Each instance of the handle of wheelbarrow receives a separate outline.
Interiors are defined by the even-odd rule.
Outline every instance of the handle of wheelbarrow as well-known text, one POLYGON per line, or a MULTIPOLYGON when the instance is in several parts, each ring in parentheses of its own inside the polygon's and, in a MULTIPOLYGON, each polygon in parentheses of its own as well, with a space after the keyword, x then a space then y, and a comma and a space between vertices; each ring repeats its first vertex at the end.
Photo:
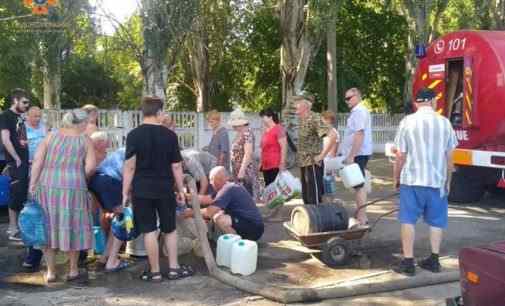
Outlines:
POLYGON ((319 201, 319 187, 317 182, 317 178, 316 174, 315 165, 312 165, 313 180, 314 182, 315 187, 314 192, 315 194, 316 206, 320 204, 319 201))
POLYGON ((358 212, 362 209, 369 206, 385 200, 395 197, 400 194, 397 191, 395 192, 390 194, 386 196, 370 201, 365 204, 361 206, 355 211, 354 218, 357 218, 358 212))
POLYGON ((399 209, 400 208, 395 208, 385 213, 380 215, 373 223, 370 227, 369 231, 373 231, 372 230, 376 225, 382 218, 398 211, 399 209))

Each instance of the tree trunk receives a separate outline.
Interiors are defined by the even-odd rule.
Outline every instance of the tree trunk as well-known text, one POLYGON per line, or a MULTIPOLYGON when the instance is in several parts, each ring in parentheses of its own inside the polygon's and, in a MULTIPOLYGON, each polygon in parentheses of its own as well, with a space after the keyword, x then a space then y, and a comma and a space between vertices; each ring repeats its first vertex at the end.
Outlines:
MULTIPOLYGON (((279 0, 280 20, 280 25, 282 38, 281 55, 282 99, 282 112, 284 124, 288 131, 296 131, 297 119, 295 113, 295 109, 291 97, 303 89, 306 75, 315 50, 318 48, 317 38, 312 37, 312 42, 307 29, 307 21, 305 17, 308 12, 304 12, 305 0, 279 0)), ((292 135, 295 139, 297 135, 292 135)))
POLYGON ((196 28, 198 28, 197 33, 194 34, 190 44, 189 50, 190 62, 193 73, 193 80, 194 90, 196 97, 196 112, 203 112, 207 110, 209 97, 209 65, 208 42, 208 36, 203 26, 199 20, 196 28))
POLYGON ((326 54, 327 62, 327 71, 328 93, 328 109, 336 113, 338 112, 337 86, 337 74, 336 47, 336 20, 332 20, 328 23, 327 30, 327 50, 326 54))
POLYGON ((53 43, 49 42, 41 43, 40 50, 42 59, 41 62, 41 68, 43 80, 43 105, 44 109, 61 109, 60 95, 61 93, 61 60, 60 49, 53 43))
POLYGON ((164 20, 159 19, 166 17, 158 12, 165 8, 155 0, 142 0, 142 7, 144 48, 143 57, 141 61, 142 72, 144 78, 143 95, 156 96, 166 102, 166 91, 168 76, 168 67, 165 60, 167 46, 164 46, 162 39, 163 34, 162 29, 164 25, 164 20))
POLYGON ((61 91, 61 73, 60 69, 56 72, 49 73, 47 67, 43 67, 43 105, 44 109, 61 109, 60 95, 61 91))
POLYGON ((494 30, 505 30, 505 0, 496 0, 495 8, 497 9, 493 10, 494 18, 494 24, 495 22, 494 30))
MULTIPOLYGON (((146 56, 143 61, 144 66, 142 70, 143 71, 144 81, 143 95, 148 96, 156 96, 160 98, 164 101, 166 101, 166 88, 168 76, 168 70, 167 66, 162 59, 156 58, 152 56, 146 56)), ((146 49, 148 48, 146 45, 146 49)), ((149 53, 149 49, 147 52, 149 53)))
POLYGON ((427 45, 429 41, 429 35, 431 32, 429 24, 429 17, 433 8, 433 1, 428 0, 420 1, 409 0, 404 2, 405 6, 402 11, 406 17, 409 29, 407 53, 405 63, 405 82, 403 92, 404 111, 407 113, 411 111, 412 99, 412 92, 413 82, 417 61, 415 54, 415 48, 416 44, 422 44, 427 45))

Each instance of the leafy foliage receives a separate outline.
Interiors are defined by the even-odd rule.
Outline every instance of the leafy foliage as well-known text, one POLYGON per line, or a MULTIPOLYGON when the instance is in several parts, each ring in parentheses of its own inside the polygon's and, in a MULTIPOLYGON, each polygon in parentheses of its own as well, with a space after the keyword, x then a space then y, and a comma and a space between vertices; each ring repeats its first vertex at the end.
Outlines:
MULTIPOLYGON (((164 9, 137 12, 123 24, 116 24, 118 30, 110 36, 98 32, 88 0, 73 0, 59 1, 65 5, 51 13, 48 22, 66 22, 65 32, 56 33, 37 33, 28 29, 27 21, 45 21, 42 17, 21 17, 30 13, 19 0, 0 0, 0 102, 14 86, 32 90, 35 102, 43 100, 41 62, 56 59, 46 54, 57 53, 61 61, 62 83, 62 107, 74 107, 87 103, 94 103, 103 108, 135 109, 143 90, 143 75, 142 64, 145 57, 145 42, 174 69, 169 71, 167 85, 167 99, 173 105, 173 109, 190 111, 196 108, 195 74, 189 62, 192 45, 191 38, 198 33, 191 20, 196 15, 202 22, 208 58, 209 101, 205 108, 228 111, 239 105, 247 111, 257 111, 267 106, 281 110, 281 94, 280 53, 281 41, 278 0, 236 0, 232 1, 190 0, 181 1, 163 0, 142 0, 164 9), (170 23, 182 25, 188 33, 182 36, 169 29, 170 23), (193 5, 199 1, 198 9, 178 4, 185 3, 193 5)), ((316 36, 326 31, 328 20, 338 11, 336 28, 337 38, 337 75, 340 111, 347 111, 342 99, 345 89, 355 86, 362 90, 368 104, 376 110, 397 112, 402 110, 402 96, 406 75, 406 56, 409 52, 409 20, 400 10, 394 9, 412 1, 356 0, 343 1, 322 0, 308 2, 308 12, 317 12, 310 24, 310 31, 316 36)), ((502 1, 482 0, 431 0, 435 14, 428 16, 429 34, 431 38, 461 29, 499 29, 503 22, 497 8, 502 1)), ((316 110, 327 108, 326 49, 324 42, 316 53, 305 80, 305 88, 316 95, 316 110)))

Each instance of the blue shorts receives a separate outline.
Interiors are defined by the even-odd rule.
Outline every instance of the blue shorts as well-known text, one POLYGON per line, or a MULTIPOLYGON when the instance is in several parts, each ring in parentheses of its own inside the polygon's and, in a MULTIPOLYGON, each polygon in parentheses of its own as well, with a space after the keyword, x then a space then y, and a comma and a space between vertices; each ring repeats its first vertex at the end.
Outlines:
POLYGON ((422 215, 425 222, 431 226, 439 228, 446 228, 448 221, 448 205, 447 196, 441 197, 440 194, 440 189, 436 188, 418 186, 400 185, 400 209, 398 217, 401 224, 411 224, 415 225, 419 217, 422 215))

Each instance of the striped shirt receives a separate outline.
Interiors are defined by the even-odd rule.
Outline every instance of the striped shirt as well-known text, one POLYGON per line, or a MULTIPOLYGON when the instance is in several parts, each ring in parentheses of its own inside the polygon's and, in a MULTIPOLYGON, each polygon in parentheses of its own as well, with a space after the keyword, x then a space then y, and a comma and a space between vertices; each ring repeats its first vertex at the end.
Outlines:
POLYGON ((453 150, 458 144, 455 133, 448 119, 438 114, 430 107, 420 107, 416 113, 406 116, 400 123, 395 140, 396 146, 403 154, 406 154, 406 161, 401 171, 400 179, 400 183, 405 185, 418 186, 437 188, 443 188, 447 179, 447 152, 453 150))

